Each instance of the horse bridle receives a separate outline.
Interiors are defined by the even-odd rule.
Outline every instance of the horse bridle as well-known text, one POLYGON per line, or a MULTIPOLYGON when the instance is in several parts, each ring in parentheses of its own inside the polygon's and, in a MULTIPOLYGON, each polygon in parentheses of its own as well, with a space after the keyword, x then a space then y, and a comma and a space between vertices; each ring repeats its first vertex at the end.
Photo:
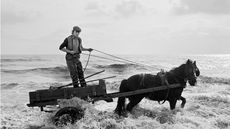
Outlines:
POLYGON ((191 74, 190 72, 190 74, 186 72, 186 67, 188 66, 185 66, 185 73, 187 73, 186 76, 186 82, 190 76, 194 76, 196 79, 200 74, 200 72, 196 65, 195 66, 192 62, 193 67, 193 71, 192 72, 194 73, 191 74))
MULTIPOLYGON (((176 82, 180 83, 181 82, 177 79, 178 78, 183 80, 184 80, 184 84, 185 83, 189 80, 190 75, 189 77, 189 74, 185 74, 187 73, 186 68, 187 70, 186 66, 187 67, 185 63, 185 70, 184 68, 185 78, 179 75, 176 75, 173 73, 169 72, 172 74, 173 74, 176 76, 174 77, 178 77, 177 78, 174 78, 176 82)), ((195 77, 198 77, 200 73, 198 68, 197 67, 193 68, 196 70, 192 72, 196 74, 192 74, 195 75, 195 77)), ((182 87, 185 88, 186 84, 185 86, 182 87)))

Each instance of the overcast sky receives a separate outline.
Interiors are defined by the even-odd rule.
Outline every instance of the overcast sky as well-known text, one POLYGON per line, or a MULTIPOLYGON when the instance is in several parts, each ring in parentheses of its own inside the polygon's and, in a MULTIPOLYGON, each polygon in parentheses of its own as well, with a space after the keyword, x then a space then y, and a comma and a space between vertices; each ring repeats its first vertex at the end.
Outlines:
POLYGON ((89 47, 114 54, 230 54, 230 0, 1 0, 1 54, 64 54, 58 48, 65 38, 71 34, 72 27, 78 24, 82 29, 80 36, 83 41, 83 46, 87 48, 89 47))

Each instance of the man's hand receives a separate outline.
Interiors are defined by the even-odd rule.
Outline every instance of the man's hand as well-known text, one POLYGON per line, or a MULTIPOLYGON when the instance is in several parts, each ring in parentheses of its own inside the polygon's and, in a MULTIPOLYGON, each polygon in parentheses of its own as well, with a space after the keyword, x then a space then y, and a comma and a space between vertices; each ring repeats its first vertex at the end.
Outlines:
POLYGON ((69 53, 73 55, 74 54, 77 52, 73 51, 69 51, 69 53))
POLYGON ((88 49, 89 53, 90 52, 94 50, 91 48, 88 49))
POLYGON ((74 54, 77 52, 70 50, 69 50, 65 48, 62 48, 61 51, 68 53, 73 55, 74 54))

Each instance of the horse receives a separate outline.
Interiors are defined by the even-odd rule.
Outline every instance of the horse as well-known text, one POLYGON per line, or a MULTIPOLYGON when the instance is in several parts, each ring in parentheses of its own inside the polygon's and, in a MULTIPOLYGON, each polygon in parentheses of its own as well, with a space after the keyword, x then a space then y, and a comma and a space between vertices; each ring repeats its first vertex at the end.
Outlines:
POLYGON ((146 93, 124 97, 119 97, 117 102, 117 106, 115 110, 115 114, 116 112, 119 116, 121 115, 125 115, 126 111, 127 111, 131 112, 134 106, 135 106, 144 98, 146 98, 150 100, 157 101, 160 103, 160 101, 168 101, 170 106, 171 110, 175 109, 177 100, 181 100, 182 101, 181 106, 181 108, 184 108, 186 102, 185 98, 181 96, 182 92, 186 85, 187 81, 191 86, 195 86, 197 82, 197 78, 200 74, 199 68, 197 67, 196 62, 196 61, 193 62, 192 60, 188 59, 185 64, 183 64, 178 67, 172 69, 168 72, 160 72, 156 75, 148 74, 137 74, 132 76, 127 79, 122 80, 119 89, 119 93, 133 91, 137 90, 155 87, 159 87, 165 85, 169 86, 171 84, 180 84, 180 87, 169 89, 169 88, 164 90, 156 91, 150 93, 146 93), (125 103, 127 97, 129 99, 129 103, 125 107, 125 103))

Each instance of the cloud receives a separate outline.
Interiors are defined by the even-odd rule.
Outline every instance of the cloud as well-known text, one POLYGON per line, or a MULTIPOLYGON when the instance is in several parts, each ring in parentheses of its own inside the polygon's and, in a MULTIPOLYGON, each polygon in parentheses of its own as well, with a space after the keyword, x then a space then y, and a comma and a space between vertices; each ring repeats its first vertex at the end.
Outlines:
POLYGON ((87 11, 96 11, 100 9, 98 8, 100 8, 98 3, 96 2, 91 2, 87 4, 85 8, 87 11))
POLYGON ((10 12, 3 12, 2 15, 2 23, 3 25, 8 24, 12 24, 26 22, 30 20, 31 19, 27 16, 23 14, 16 13, 10 12))
POLYGON ((174 13, 179 15, 184 14, 203 13, 208 14, 230 14, 230 0, 180 0, 179 2, 175 3, 174 4, 173 11, 174 13))
POLYGON ((85 11, 88 16, 93 17, 100 17, 115 18, 115 19, 119 17, 120 18, 127 18, 141 14, 142 16, 144 12, 144 5, 137 1, 123 0, 121 1, 116 1, 112 3, 110 2, 89 2, 85 7, 85 11))
POLYGON ((115 7, 115 11, 119 16, 124 17, 128 17, 143 13, 143 11, 144 11, 142 6, 139 2, 135 1, 124 1, 120 4, 119 4, 115 7))
POLYGON ((21 3, 19 3, 11 1, 3 1, 2 4, 1 15, 1 19, 2 25, 5 25, 10 24, 10 25, 19 23, 23 23, 33 21, 41 17, 41 13, 40 13, 32 8, 24 8, 27 7, 27 6, 21 3))
POLYGON ((85 11, 83 12, 87 14, 85 15, 91 18, 100 17, 100 18, 103 17, 109 17, 111 16, 110 13, 107 8, 104 7, 103 3, 95 2, 91 2, 87 3, 84 9, 85 11))

